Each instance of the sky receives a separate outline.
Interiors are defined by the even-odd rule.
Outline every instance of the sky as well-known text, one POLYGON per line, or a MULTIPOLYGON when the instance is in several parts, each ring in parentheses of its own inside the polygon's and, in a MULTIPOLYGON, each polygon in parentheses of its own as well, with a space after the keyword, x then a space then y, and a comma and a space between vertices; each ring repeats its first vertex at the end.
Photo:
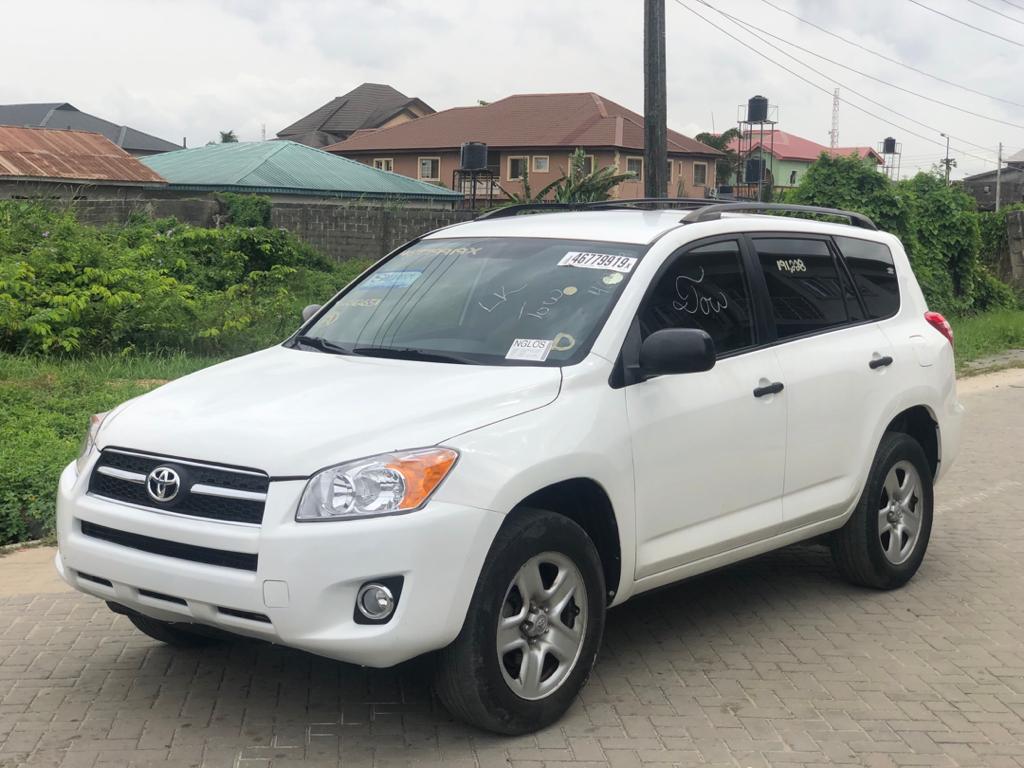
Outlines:
MULTIPOLYGON (((303 115, 363 82, 387 83, 439 110, 518 93, 592 91, 643 113, 643 0, 80 0, 53 0, 31 3, 1 0, 6 30, 0 53, 0 103, 69 102, 84 111, 193 147, 217 138, 219 131, 233 129, 242 141, 270 137, 303 115)), ((1024 104, 1024 47, 966 27, 906 0, 667 0, 668 126, 687 135, 736 125, 738 105, 762 93, 777 110, 778 128, 828 145, 832 116, 832 90, 840 86, 839 146, 875 146, 888 135, 902 143, 902 175, 930 168, 944 156, 947 132, 957 161, 953 178, 995 168, 996 146, 1002 140, 1006 156, 1024 149, 1024 109, 987 96, 1024 104), (768 2, 886 56, 987 95, 979 95, 920 75, 840 41, 770 6, 768 2), (719 10, 777 37, 756 33, 794 59, 756 39, 719 10), (790 42, 871 76, 873 80, 789 46, 790 42), (732 39, 683 7, 692 8, 738 39, 732 39), (921 98, 928 97, 978 114, 971 114, 921 98), (767 59, 778 61, 815 85, 806 82, 767 59)), ((919 0, 924 5, 1024 45, 1024 0, 919 0)))

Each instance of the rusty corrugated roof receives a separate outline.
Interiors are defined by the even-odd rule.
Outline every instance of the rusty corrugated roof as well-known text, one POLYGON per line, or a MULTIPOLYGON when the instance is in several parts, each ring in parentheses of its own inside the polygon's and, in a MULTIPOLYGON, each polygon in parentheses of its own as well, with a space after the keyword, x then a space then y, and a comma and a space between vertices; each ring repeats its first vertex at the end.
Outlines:
POLYGON ((166 184, 165 180, 153 170, 100 134, 80 131, 8 126, 0 126, 0 178, 47 179, 88 182, 148 184, 166 184))

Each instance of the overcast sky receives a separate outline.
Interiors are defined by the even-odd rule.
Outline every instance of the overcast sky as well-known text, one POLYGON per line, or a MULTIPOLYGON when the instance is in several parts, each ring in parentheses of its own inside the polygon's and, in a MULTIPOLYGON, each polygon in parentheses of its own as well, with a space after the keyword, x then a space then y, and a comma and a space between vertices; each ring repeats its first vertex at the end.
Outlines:
MULTIPOLYGON (((67 101, 87 112, 193 147, 217 137, 219 130, 233 129, 242 140, 259 140, 264 125, 267 136, 363 81, 387 83, 439 110, 525 92, 594 91, 642 113, 642 0, 115 0, 47 0, 43 2, 4 2, 4 41, 0 49, 0 103, 67 101)), ((875 145, 890 134, 903 143, 903 174, 937 163, 944 153, 943 131, 953 136, 952 145, 978 156, 958 153, 954 177, 994 168, 996 143, 1003 141, 1008 155, 1024 148, 1024 109, 934 81, 840 42, 756 0, 706 0, 711 5, 779 37, 883 80, 873 81, 768 38, 811 69, 756 40, 698 0, 667 0, 669 126, 686 134, 736 125, 737 107, 753 94, 764 94, 778 107, 779 128, 827 144, 836 80, 885 106, 873 104, 841 87, 839 145, 875 145), (917 93, 1020 126, 1003 125, 921 99, 917 93), (824 93, 754 53, 752 46, 824 88, 824 93), (688 4, 745 42, 734 41, 681 7, 688 4), (854 102, 900 126, 889 125, 854 108, 854 102)), ((1024 48, 959 25, 906 0, 770 0, 777 5, 870 48, 961 85, 1024 105, 1024 48)), ((920 0, 925 4, 996 34, 1024 43, 1024 0, 977 0, 992 11, 966 0, 920 0)))

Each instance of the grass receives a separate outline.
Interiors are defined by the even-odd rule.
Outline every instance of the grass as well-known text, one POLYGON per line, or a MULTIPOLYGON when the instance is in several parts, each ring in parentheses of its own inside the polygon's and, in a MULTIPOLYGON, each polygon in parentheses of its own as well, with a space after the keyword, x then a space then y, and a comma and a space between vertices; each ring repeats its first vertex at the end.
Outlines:
POLYGON ((951 319, 954 332, 956 356, 958 371, 963 371, 967 365, 983 358, 1000 354, 1013 349, 1024 349, 1024 310, 1005 310, 979 315, 951 319))
POLYGON ((0 358, 0 526, 0 545, 50 535, 53 525, 53 501, 58 477, 64 466, 76 456, 86 428, 88 417, 148 391, 165 382, 215 363, 218 359, 179 355, 159 357, 140 356, 128 357, 108 356, 74 360, 50 360, 2 354, 0 358))

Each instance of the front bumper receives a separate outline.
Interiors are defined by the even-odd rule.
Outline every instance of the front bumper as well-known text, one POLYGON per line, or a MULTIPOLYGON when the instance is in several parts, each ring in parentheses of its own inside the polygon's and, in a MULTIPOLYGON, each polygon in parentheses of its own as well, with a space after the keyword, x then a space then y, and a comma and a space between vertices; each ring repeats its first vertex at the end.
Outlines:
POLYGON ((486 554, 503 518, 498 512, 434 501, 419 511, 405 515, 357 520, 296 524, 293 516, 305 481, 271 482, 262 526, 218 522, 169 514, 97 498, 84 492, 90 467, 79 477, 73 462, 61 475, 57 502, 58 552, 55 562, 60 575, 74 588, 160 620, 201 623, 343 661, 374 667, 386 667, 449 644, 461 629, 486 554), (82 521, 123 532, 196 546, 259 555, 255 571, 218 566, 146 552, 82 534, 82 521), (369 580, 401 575, 405 580, 395 613, 385 625, 356 624, 353 613, 357 590, 369 580))

